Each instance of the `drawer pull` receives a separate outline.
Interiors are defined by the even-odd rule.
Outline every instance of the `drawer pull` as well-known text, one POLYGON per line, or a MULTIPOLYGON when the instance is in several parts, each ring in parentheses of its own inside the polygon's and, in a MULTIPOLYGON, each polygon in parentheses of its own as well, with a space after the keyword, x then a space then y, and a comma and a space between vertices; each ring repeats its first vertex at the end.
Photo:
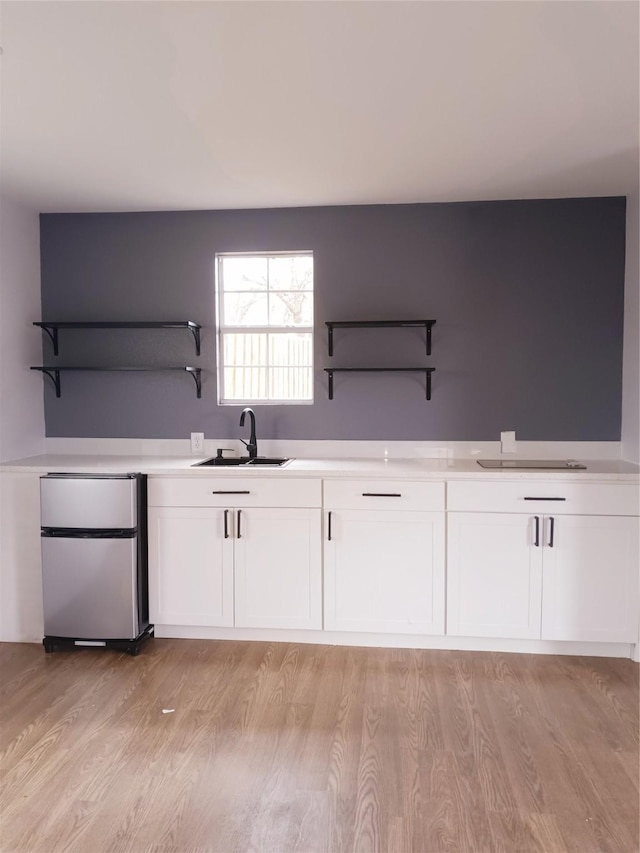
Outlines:
POLYGON ((210 493, 215 494, 223 495, 240 494, 250 494, 250 490, 215 490, 210 493))
POLYGON ((332 541, 332 511, 328 511, 328 541, 332 541))
POLYGON ((526 501, 566 501, 566 497, 524 497, 523 499, 526 501))
POLYGON ((540 544, 540 517, 535 515, 535 535, 534 546, 539 548, 540 544))
POLYGON ((370 497, 368 496, 375 497, 402 497, 402 493, 370 493, 362 493, 362 497, 370 497))
POLYGON ((554 517, 549 517, 550 525, 550 531, 549 540, 548 544, 550 548, 554 548, 554 539, 555 521, 554 517))
POLYGON ((228 522, 228 518, 229 510, 225 508, 224 513, 224 538, 227 539, 229 538, 228 522))

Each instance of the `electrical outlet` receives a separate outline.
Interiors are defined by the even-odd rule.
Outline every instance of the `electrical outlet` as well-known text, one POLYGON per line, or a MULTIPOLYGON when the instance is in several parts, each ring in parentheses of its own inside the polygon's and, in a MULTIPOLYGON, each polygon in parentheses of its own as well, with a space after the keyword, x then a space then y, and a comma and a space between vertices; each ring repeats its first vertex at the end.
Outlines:
POLYGON ((200 454, 204 452, 204 433, 191 432, 191 452, 194 454, 200 454))

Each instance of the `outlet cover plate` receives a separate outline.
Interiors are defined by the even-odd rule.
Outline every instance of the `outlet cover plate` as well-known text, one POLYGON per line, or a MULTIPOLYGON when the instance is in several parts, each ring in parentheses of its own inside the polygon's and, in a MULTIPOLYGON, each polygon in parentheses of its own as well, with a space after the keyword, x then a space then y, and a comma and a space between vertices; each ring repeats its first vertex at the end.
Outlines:
POLYGON ((516 438, 516 431, 503 431, 501 434, 501 453, 517 453, 516 438))
POLYGON ((191 432, 191 452, 194 454, 199 454, 204 452, 204 433, 198 432, 191 432))

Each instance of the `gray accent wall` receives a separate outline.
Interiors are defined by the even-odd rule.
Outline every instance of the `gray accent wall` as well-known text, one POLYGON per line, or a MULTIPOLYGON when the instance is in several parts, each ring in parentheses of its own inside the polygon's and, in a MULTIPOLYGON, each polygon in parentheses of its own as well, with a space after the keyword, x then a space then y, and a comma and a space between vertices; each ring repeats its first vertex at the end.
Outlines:
POLYGON ((49 320, 193 320, 202 324, 202 356, 196 358, 191 334, 182 330, 61 330, 58 359, 43 333, 43 363, 78 364, 187 364, 203 367, 203 397, 198 401, 191 377, 177 373, 62 373, 62 396, 58 400, 49 381, 34 372, 26 381, 43 382, 47 436, 185 438, 193 431, 203 431, 206 437, 237 437, 240 406, 217 406, 214 259, 216 252, 313 250, 315 268, 315 404, 274 406, 255 404, 259 438, 292 439, 497 440, 501 430, 516 429, 518 439, 546 441, 620 441, 621 428, 622 360, 625 250, 625 198, 618 198, 118 214, 47 214, 41 216, 42 319, 49 320), (333 358, 328 358, 325 321, 435 318, 432 356, 425 357, 424 332, 418 329, 336 330, 333 358), (434 366, 432 401, 426 402, 422 374, 336 374, 334 401, 327 400, 326 366, 434 366))

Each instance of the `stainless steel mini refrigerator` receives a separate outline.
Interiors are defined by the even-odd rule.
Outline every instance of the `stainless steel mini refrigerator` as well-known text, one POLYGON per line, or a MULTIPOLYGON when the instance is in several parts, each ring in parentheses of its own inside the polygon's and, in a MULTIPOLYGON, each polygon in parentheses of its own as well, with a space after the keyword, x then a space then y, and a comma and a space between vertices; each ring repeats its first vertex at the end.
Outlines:
POLYGON ((147 528, 146 519, 146 476, 138 474, 101 475, 95 474, 48 474, 40 479, 42 566, 44 621, 44 648, 48 653, 60 644, 118 646, 135 655, 141 643, 152 631, 148 618, 147 528))

